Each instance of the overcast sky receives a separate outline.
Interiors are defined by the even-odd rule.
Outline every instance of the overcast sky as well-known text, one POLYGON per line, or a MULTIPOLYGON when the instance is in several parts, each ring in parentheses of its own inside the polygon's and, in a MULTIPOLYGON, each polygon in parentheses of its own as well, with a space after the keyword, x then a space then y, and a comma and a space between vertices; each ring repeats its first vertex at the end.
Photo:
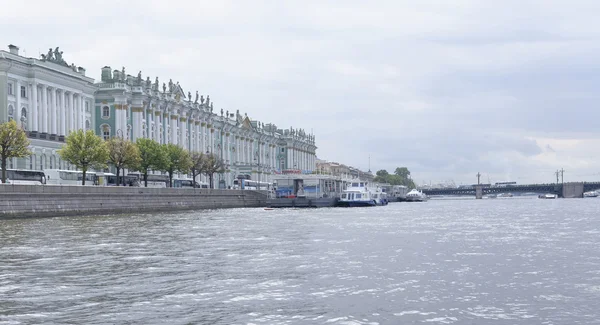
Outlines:
POLYGON ((315 131, 319 157, 367 169, 370 155, 372 171, 407 166, 418 183, 452 181, 459 185, 476 182, 475 173, 481 172, 483 181, 552 182, 556 169, 565 168, 565 181, 600 180, 600 112, 598 105, 600 78, 600 1, 509 0, 497 1, 348 1, 197 1, 16 1, 0 0, 0 45, 16 44, 31 57, 60 45, 65 60, 86 68, 89 76, 100 79, 100 68, 107 65, 134 75, 141 69, 144 78, 179 81, 184 90, 211 96, 217 110, 239 110, 252 118, 284 128, 302 128, 315 131))

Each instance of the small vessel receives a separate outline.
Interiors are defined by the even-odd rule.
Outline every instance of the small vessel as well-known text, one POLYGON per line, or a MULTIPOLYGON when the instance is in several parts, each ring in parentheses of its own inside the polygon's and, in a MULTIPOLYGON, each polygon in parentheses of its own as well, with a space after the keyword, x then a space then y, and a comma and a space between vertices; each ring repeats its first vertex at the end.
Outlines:
POLYGON ((559 196, 558 195, 551 193, 546 193, 548 194, 543 194, 538 196, 538 198, 543 199, 555 199, 559 196))
POLYGON ((502 194, 498 194, 497 197, 500 198, 513 197, 513 194, 511 193, 500 193, 502 194))
POLYGON ((589 192, 584 192, 583 194, 584 198, 594 198, 599 196, 599 193, 596 191, 587 191, 589 192))
POLYGON ((427 195, 420 191, 416 189, 414 189, 412 190, 406 194, 406 201, 411 202, 423 202, 428 200, 428 199, 427 195))
POLYGON ((342 193, 339 201, 338 202, 338 206, 345 207, 361 207, 368 206, 387 205, 388 203, 386 193, 382 191, 382 189, 376 186, 372 187, 366 182, 357 181, 355 182, 351 182, 342 193))

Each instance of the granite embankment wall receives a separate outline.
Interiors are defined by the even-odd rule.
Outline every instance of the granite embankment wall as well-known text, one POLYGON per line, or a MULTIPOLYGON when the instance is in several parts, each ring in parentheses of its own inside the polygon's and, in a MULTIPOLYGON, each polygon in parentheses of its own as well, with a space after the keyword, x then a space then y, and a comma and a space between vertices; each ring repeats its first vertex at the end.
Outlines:
POLYGON ((39 217, 47 217, 77 215, 88 215, 166 211, 228 208, 261 207, 266 205, 267 192, 235 190, 160 188, 126 187, 66 186, 38 185, 20 185, 0 184, 0 218, 39 217))

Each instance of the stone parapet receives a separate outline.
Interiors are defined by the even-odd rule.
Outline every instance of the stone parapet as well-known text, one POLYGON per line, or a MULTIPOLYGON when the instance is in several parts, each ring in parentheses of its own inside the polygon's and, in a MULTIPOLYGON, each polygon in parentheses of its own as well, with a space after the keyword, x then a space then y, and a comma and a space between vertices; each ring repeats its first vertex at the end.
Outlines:
POLYGON ((75 215, 89 215, 188 210, 231 208, 262 207, 266 205, 267 196, 265 191, 201 189, 118 187, 30 185, 20 185, 0 184, 0 219, 30 217, 49 217, 75 215))

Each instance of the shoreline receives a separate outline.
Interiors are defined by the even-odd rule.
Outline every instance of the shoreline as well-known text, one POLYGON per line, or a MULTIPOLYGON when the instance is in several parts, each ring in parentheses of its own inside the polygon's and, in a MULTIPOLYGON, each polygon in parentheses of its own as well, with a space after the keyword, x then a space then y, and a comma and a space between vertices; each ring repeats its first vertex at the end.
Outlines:
POLYGON ((216 189, 191 189, 169 188, 75 186, 31 185, 22 185, 0 184, 0 220, 28 218, 37 218, 71 216, 81 216, 115 214, 125 214, 139 212, 196 210, 253 207, 266 207, 267 191, 216 189))

